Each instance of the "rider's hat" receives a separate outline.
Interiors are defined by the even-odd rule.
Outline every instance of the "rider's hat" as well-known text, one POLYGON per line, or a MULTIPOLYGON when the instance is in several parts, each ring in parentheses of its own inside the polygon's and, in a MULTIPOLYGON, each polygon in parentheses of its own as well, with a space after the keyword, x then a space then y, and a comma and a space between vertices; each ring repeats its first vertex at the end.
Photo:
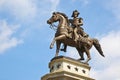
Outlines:
POLYGON ((71 17, 74 17, 75 14, 77 14, 77 17, 80 13, 76 10, 74 10, 71 17))

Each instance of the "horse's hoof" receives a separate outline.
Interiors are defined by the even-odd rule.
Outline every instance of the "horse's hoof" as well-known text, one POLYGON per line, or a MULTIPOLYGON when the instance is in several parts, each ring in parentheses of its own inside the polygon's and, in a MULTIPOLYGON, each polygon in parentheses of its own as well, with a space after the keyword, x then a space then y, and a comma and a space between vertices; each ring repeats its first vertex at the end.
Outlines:
POLYGON ((54 48, 53 47, 52 43, 50 46, 50 49, 54 48))
POLYGON ((50 49, 54 48, 50 46, 50 49))
POLYGON ((81 59, 77 59, 81 61, 82 60, 84 60, 84 58, 79 58, 81 59))
POLYGON ((83 64, 85 64, 89 65, 89 63, 87 62, 83 62, 83 64))
POLYGON ((56 54, 55 57, 58 57, 58 54, 56 54))
POLYGON ((91 60, 91 58, 89 58, 83 63, 88 64, 89 60, 91 60))

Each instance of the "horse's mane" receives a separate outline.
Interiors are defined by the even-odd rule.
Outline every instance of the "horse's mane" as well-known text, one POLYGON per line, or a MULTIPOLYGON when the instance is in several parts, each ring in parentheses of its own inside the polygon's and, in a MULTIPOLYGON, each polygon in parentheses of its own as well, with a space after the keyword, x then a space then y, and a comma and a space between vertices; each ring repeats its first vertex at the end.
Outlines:
POLYGON ((68 17, 65 13, 58 12, 56 13, 60 14, 65 17, 66 20, 69 26, 69 22, 68 17))

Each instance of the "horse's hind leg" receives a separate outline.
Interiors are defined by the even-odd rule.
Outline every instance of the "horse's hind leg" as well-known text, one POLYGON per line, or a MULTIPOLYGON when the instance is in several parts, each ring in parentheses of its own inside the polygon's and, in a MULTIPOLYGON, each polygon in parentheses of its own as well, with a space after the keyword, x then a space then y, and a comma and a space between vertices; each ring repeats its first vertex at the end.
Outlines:
POLYGON ((85 63, 88 63, 89 60, 91 60, 90 52, 85 46, 85 50, 87 57, 87 61, 86 59, 85 63))
POLYGON ((76 48, 79 54, 80 58, 80 59, 77 60, 84 60, 84 54, 78 46, 77 48, 76 48))

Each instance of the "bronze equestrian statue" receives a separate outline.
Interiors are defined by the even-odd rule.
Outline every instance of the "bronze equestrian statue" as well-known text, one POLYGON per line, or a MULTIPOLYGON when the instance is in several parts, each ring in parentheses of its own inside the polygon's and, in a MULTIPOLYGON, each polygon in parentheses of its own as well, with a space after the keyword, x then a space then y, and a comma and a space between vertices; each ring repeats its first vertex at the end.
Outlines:
MULTIPOLYGON (((104 55, 98 40, 94 38, 90 38, 89 36, 85 37, 83 35, 79 34, 77 34, 78 38, 75 38, 78 40, 74 40, 76 39, 72 37, 76 37, 75 36, 74 28, 72 27, 71 28, 70 21, 67 16, 63 13, 59 12, 54 12, 51 18, 48 20, 47 21, 48 24, 53 25, 52 23, 57 22, 59 22, 59 24, 58 24, 54 39, 53 40, 50 46, 50 49, 52 49, 54 45, 55 41, 56 43, 56 52, 55 57, 57 57, 59 53, 61 43, 63 43, 65 45, 72 46, 70 47, 75 47, 77 50, 80 56, 80 59, 78 60, 84 60, 84 55, 83 57, 84 52, 85 52, 87 56, 87 61, 86 59, 85 63, 89 63, 88 62, 91 58, 90 54, 90 50, 93 44, 94 46, 100 54, 100 55, 104 57, 104 55)), ((78 30, 77 29, 78 33, 80 29, 77 28, 78 30)), ((74 27, 79 27, 77 26, 79 25, 75 26, 74 27)))

